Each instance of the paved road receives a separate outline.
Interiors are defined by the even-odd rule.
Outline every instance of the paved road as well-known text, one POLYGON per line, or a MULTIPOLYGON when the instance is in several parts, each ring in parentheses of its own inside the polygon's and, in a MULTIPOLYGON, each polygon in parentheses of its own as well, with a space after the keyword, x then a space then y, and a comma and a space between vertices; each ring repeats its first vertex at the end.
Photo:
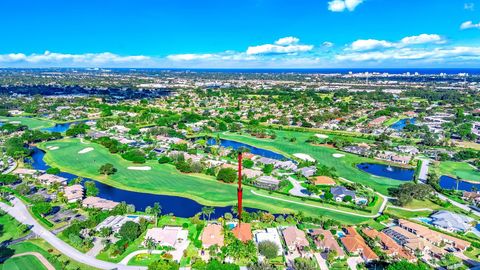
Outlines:
POLYGON ((316 195, 308 195, 308 190, 302 186, 301 185, 297 180, 289 176, 287 179, 292 183, 293 187, 290 191, 289 189, 289 193, 295 196, 304 197, 310 197, 317 198, 320 196, 316 195))
POLYGON ((21 223, 33 226, 30 230, 49 243, 62 253, 74 260, 87 265, 98 268, 103 269, 135 270, 143 270, 147 267, 129 266, 102 261, 82 253, 64 242, 42 226, 31 216, 23 202, 16 198, 12 202, 14 207, 12 207, 0 202, 0 208, 2 209, 11 215, 21 223))
POLYGON ((451 203, 455 206, 460 208, 468 212, 470 212, 470 211, 475 215, 480 217, 480 212, 477 211, 472 209, 467 205, 459 203, 449 198, 442 194, 437 192, 437 196, 441 199, 445 201, 449 201, 451 203))
POLYGON ((55 270, 55 267, 41 254, 37 252, 24 252, 26 253, 16 254, 11 257, 13 258, 15 257, 28 256, 28 255, 36 257, 47 269, 48 270, 55 270))

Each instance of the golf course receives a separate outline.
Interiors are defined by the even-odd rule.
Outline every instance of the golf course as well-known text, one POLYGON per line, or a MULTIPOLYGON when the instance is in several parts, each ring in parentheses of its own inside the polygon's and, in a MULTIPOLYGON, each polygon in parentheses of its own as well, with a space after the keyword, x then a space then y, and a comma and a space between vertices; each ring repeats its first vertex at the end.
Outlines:
POLYGON ((29 129, 39 129, 51 127, 55 125, 54 121, 44 120, 35 118, 27 117, 10 117, 0 116, 0 122, 7 123, 13 123, 18 124, 25 125, 29 127, 29 129))
POLYGON ((475 182, 480 182, 480 172, 472 166, 465 162, 444 161, 439 163, 439 171, 441 175, 445 175, 464 180, 475 182))
MULTIPOLYGON (((354 182, 357 182, 370 187, 384 195, 388 195, 388 189, 396 187, 405 182, 382 177, 375 176, 357 169, 355 165, 361 163, 383 163, 380 161, 358 156, 353 154, 342 152, 336 149, 330 147, 314 145, 305 142, 308 138, 315 135, 315 133, 291 131, 275 130, 276 136, 275 140, 269 139, 260 139, 247 134, 245 135, 230 133, 219 133, 220 138, 232 140, 248 144, 256 147, 268 149, 293 158, 293 153, 302 153, 310 156, 317 160, 319 164, 335 168, 336 172, 339 176, 354 182), (341 157, 334 157, 336 153, 345 155, 341 157), (295 138, 295 142, 291 142, 291 138, 295 138)), ((362 138, 351 138, 356 142, 362 142, 362 138)))
MULTIPOLYGON (((140 166, 151 168, 147 170, 131 169, 140 165, 122 159, 118 154, 112 154, 105 148, 99 144, 82 142, 78 139, 70 138, 44 143, 37 146, 46 152, 44 159, 49 165, 79 176, 91 178, 117 188, 134 191, 148 193, 178 196, 192 199, 202 204, 214 206, 227 206, 236 204, 236 185, 220 182, 210 176, 199 174, 181 174, 174 166, 167 164, 160 164, 156 161, 148 161, 140 166), (113 175, 108 176, 102 175, 98 172, 99 168, 106 163, 111 163, 118 171, 113 175), (93 148, 93 150, 85 151, 86 148, 93 148)), ((260 189, 244 186, 244 198, 245 206, 269 211, 273 213, 293 213, 301 211, 308 215, 325 216, 339 220, 349 224, 362 222, 368 220, 368 216, 375 215, 382 202, 380 197, 370 213, 362 211, 306 200, 290 196, 270 192, 260 189)))

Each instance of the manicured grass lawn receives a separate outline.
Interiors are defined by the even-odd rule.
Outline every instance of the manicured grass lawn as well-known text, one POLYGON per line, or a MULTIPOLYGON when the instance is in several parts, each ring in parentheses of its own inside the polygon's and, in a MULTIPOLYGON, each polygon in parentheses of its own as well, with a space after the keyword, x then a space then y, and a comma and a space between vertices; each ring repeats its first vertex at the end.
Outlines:
POLYGON ((139 266, 147 266, 156 261, 162 259, 162 254, 154 254, 142 253, 144 254, 140 254, 132 258, 128 263, 128 265, 139 266))
MULTIPOLYGON (((45 241, 41 239, 32 239, 27 241, 18 243, 14 245, 8 246, 8 248, 13 249, 15 254, 19 254, 27 252, 35 252, 39 253, 45 257, 56 269, 65 269, 66 265, 71 265, 81 270, 95 270, 96 268, 88 266, 72 260, 72 259, 67 257, 63 254, 62 254, 57 250, 53 248, 50 244, 45 241)), ((38 268, 19 268, 22 269, 44 269, 46 268, 37 267, 37 264, 32 263, 29 265, 34 265, 38 268)), ((33 258, 40 264, 42 264, 34 256, 33 258)), ((3 270, 11 269, 4 266, 3 270)), ((10 258, 10 260, 14 258, 10 258)))
POLYGON ((11 258, 5 261, 1 269, 6 270, 42 270, 47 269, 37 258, 31 255, 25 255, 23 256, 11 258))
POLYGON ((393 117, 391 118, 390 118, 383 123, 383 124, 384 127, 388 127, 392 125, 398 121, 402 119, 402 118, 397 117, 393 117))
POLYGON ((27 126, 31 129, 39 129, 54 126, 54 122, 47 120, 43 120, 35 118, 21 117, 8 117, 0 116, 0 121, 7 123, 9 122, 16 121, 21 122, 19 123, 27 126))
MULTIPOLYGON (((172 165, 164 164, 159 164, 155 161, 149 161, 145 164, 138 165, 122 159, 119 155, 110 154, 107 149, 95 143, 83 144, 77 139, 65 139, 50 142, 40 145, 44 150, 46 146, 58 146, 58 150, 46 150, 45 161, 50 165, 80 176, 92 178, 115 187, 129 190, 148 193, 172 195, 190 198, 207 205, 218 206, 234 205, 236 201, 236 186, 232 184, 226 184, 219 182, 212 177, 201 174, 181 174, 172 165), (103 176, 98 173, 99 166, 110 162, 118 171, 112 176, 103 176), (128 166, 149 166, 153 169, 148 171, 128 170, 128 166), (87 147, 92 147, 95 149, 83 155, 77 153, 87 147)), ((359 223, 367 220, 367 218, 338 213, 323 209, 278 200, 272 201, 272 199, 259 196, 252 193, 253 188, 245 186, 244 191, 245 206, 267 210, 273 213, 291 213, 301 211, 308 215, 325 216, 351 224, 359 223)), ((340 208, 335 206, 325 205, 319 203, 306 201, 285 195, 273 194, 269 195, 267 191, 259 190, 255 192, 288 200, 333 208, 340 208)), ((356 211, 346 208, 340 209, 350 212, 356 211)), ((365 215, 369 213, 359 212, 365 215)))
MULTIPOLYGON (((229 139, 249 144, 258 147, 267 149, 284 154, 290 157, 296 153, 304 153, 310 155, 321 164, 335 168, 336 172, 340 177, 372 187, 375 190, 383 194, 388 194, 388 189, 396 187, 405 182, 371 175, 356 168, 355 165, 364 162, 373 162, 380 163, 378 161, 339 151, 333 148, 318 146, 314 146, 305 142, 310 137, 316 133, 289 131, 275 130, 277 137, 275 140, 267 139, 258 139, 247 134, 243 135, 230 133, 226 133, 220 134, 220 138, 229 139), (335 158, 331 155, 335 153, 341 153, 346 156, 339 158, 335 158), (290 138, 296 138, 296 142, 291 142, 290 138)), ((359 140, 358 142, 366 139, 358 138, 350 138, 354 141, 359 140)))
POLYGON ((466 180, 480 182, 480 172, 479 172, 469 165, 469 164, 465 162, 443 161, 445 162, 440 162, 439 167, 439 171, 441 175, 447 175, 453 177, 459 177, 464 180, 466 180))
POLYGON ((385 211, 385 214, 396 217, 406 218, 406 219, 418 217, 428 217, 428 216, 433 213, 430 211, 409 211, 401 209, 388 207, 385 211))
POLYGON ((22 231, 22 227, 20 227, 21 224, 11 216, 7 214, 0 214, 0 243, 7 240, 13 240, 21 237, 27 234, 22 231))

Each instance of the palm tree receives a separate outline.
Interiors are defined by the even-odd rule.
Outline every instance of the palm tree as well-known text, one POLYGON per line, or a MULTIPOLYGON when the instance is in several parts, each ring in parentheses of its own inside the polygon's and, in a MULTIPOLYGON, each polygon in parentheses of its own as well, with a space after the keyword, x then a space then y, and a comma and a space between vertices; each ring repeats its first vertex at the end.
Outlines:
POLYGON ((203 207, 202 208, 202 215, 205 216, 203 217, 208 216, 208 220, 210 220, 211 213, 212 215, 215 211, 213 207, 205 206, 203 207))
POLYGON ((151 211, 153 214, 155 218, 155 226, 157 226, 158 221, 158 217, 161 213, 162 209, 161 205, 157 202, 155 202, 153 207, 152 207, 151 211))
POLYGON ((156 247, 156 242, 152 239, 154 238, 148 237, 145 241, 145 248, 146 246, 148 250, 148 254, 151 254, 153 249, 157 248, 156 247))

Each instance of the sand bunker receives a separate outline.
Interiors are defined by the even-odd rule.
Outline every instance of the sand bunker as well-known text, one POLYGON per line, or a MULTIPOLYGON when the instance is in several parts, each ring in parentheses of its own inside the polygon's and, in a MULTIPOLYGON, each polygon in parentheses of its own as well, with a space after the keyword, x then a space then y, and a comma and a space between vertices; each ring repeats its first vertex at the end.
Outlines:
POLYGON ((302 160, 308 161, 315 162, 315 159, 313 158, 309 155, 301 153, 298 153, 294 154, 294 156, 302 160))
POLYGON ((21 124, 21 122, 19 121, 11 121, 8 123, 13 124, 21 124))
POLYGON ((346 156, 343 154, 336 153, 332 155, 334 158, 340 158, 346 156))
POLYGON ((92 147, 86 147, 88 148, 84 148, 84 149, 79 151, 78 154, 84 154, 94 150, 94 148, 92 147))
POLYGON ((135 170, 146 171, 151 170, 151 167, 147 166, 140 166, 138 167, 133 166, 126 168, 129 170, 135 170))
POLYGON ((56 150, 60 148, 57 146, 51 146, 47 149, 52 150, 56 150))
POLYGON ((328 136, 323 134, 315 134, 315 136, 321 139, 325 139, 329 137, 328 136))

